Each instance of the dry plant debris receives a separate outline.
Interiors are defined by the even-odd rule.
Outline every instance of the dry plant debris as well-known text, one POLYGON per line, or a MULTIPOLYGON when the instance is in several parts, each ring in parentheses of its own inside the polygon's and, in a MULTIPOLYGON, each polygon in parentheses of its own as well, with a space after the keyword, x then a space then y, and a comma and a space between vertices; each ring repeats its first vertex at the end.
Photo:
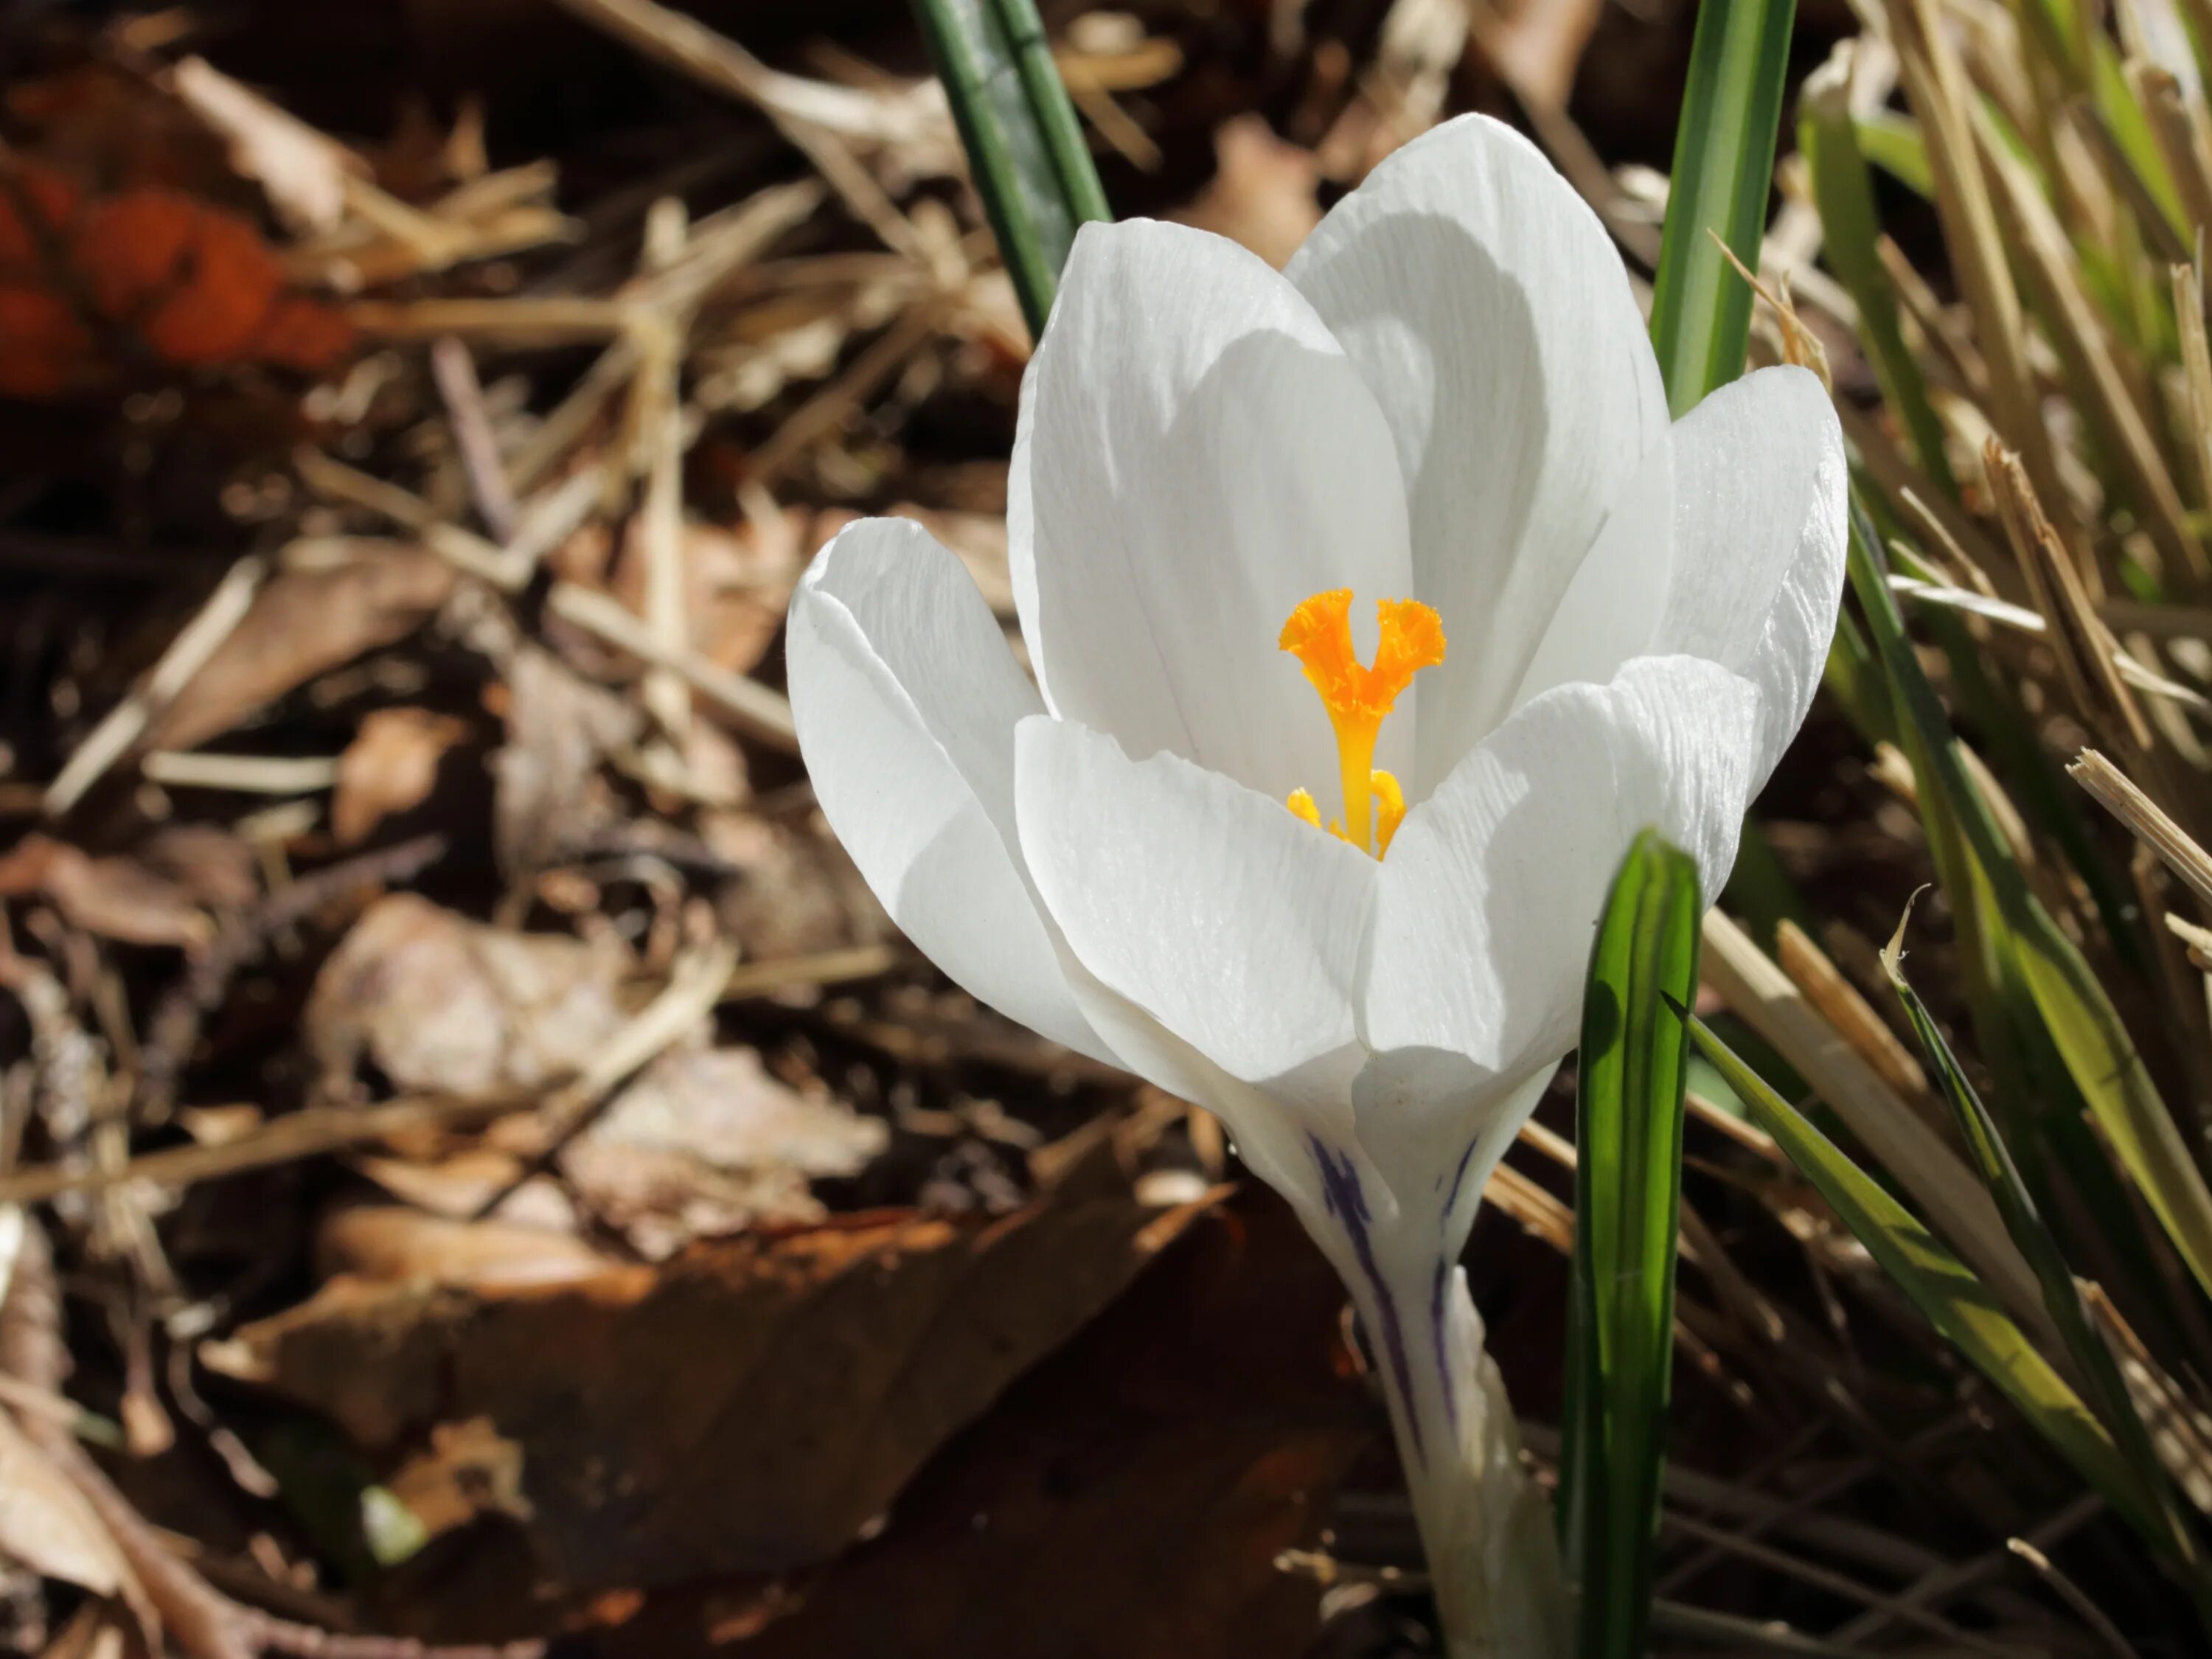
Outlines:
MULTIPOLYGON (((902 949, 813 811, 781 683, 783 610, 811 554, 855 514, 910 513, 956 549, 1008 623, 1006 459, 1028 342, 903 5, 580 0, 318 9, 253 0, 233 8, 19 7, 1 21, 0 626, 0 1641, 27 1653, 410 1659, 435 1651, 805 1655, 1397 1657, 1425 1650, 1408 1511, 1333 1282, 1285 1213, 1234 1180, 1218 1125, 981 1011, 902 949)), ((1921 622, 1971 641, 2054 753, 2106 743, 2094 784, 2150 848, 2124 902, 2172 925, 2113 981, 2176 1097, 2203 1109, 2211 939, 2196 910, 2212 624, 2203 565, 2210 362, 2190 302, 2170 365, 2112 323, 2112 258, 2137 218, 2161 263, 2193 251, 2008 13, 1904 1, 1866 10, 1850 106, 1907 120, 1935 173, 1881 250, 1945 446, 1931 459, 1882 397, 1791 168, 1759 280, 1796 307, 1771 349, 1826 354, 1856 455, 1927 557, 1894 580, 1921 622), (2045 211, 1986 127, 1996 111, 2068 181, 2045 211), (2144 602, 2130 566, 2176 572, 2185 604, 2144 602)), ((1705 1076, 1693 1079, 1676 1440, 1663 1553, 1667 1650, 2100 1652, 2078 1605, 2154 1606, 2158 1589, 1988 1389, 1942 1351, 1805 1184, 1705 1076)), ((1346 185, 1445 112, 1477 106, 1529 126, 1645 271, 1692 9, 1547 0, 1201 4, 1047 7, 1056 52, 1119 210, 1199 223, 1280 263, 1346 185)), ((1874 951, 1929 865, 1916 780, 1826 705, 1767 802, 1768 837, 1820 918, 1769 941, 1717 919, 1705 1007, 1803 1089, 2032 1325, 2040 1304, 1900 1036, 1874 951)), ((1559 1096, 1495 1181, 1469 1269, 1535 1447, 1554 1421, 1569 1191, 1559 1096)), ((2203 1490, 2204 1335, 2151 1302, 2106 1312, 2191 1492, 2203 1490)), ((1984 773, 2053 912, 2094 947, 2117 896, 2087 891, 1999 757, 1984 773)), ((2139 42, 2124 53, 2178 191, 2208 200, 2199 95, 2162 82, 2139 42)), ((1926 940, 1916 977, 1960 1022, 1956 952, 1926 940)), ((1854 19, 1804 7, 1805 61, 1854 19)))

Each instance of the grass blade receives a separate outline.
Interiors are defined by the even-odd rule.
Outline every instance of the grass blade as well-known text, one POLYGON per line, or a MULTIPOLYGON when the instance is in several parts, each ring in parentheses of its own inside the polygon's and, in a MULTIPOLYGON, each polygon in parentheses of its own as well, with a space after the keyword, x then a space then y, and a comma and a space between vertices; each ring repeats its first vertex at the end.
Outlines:
POLYGON ((2130 1517, 2180 1570, 2201 1579, 2194 1542, 2165 1498, 2166 1482, 2155 1449, 2109 1346, 2096 1328, 2059 1244, 2044 1221, 1989 1111, 1963 1071, 1924 1004, 1904 975, 1902 943, 1909 913, 1881 957, 1881 963, 1959 1127, 1961 1139, 2002 1215, 2008 1231, 2037 1277, 2051 1322, 2087 1391, 2089 1403, 2158 1507, 2152 1515, 2130 1517))
POLYGON ((1881 232, 1870 173, 1849 106, 1853 56, 1847 42, 1804 86, 1800 98, 1799 147, 1807 161, 1813 196, 1820 216, 1826 260, 1858 307, 1861 337, 1886 398, 1904 420, 1922 468, 1947 495, 1958 491, 1946 455, 1942 427, 1929 397, 1925 380, 1901 332, 1898 300, 1878 251, 1881 232))
POLYGON ((1741 372, 1748 336, 1753 295, 1713 240, 1716 234, 1748 269, 1758 270, 1784 96, 1795 0, 1705 0, 1699 9, 1673 160, 1672 185, 1654 291, 1652 336, 1673 412, 1678 416, 1741 372))
POLYGON ((1077 229, 1083 222, 1110 217, 1080 129, 1031 0, 915 0, 915 10, 953 112, 975 185, 1033 335, 1041 332, 1077 229))
POLYGON ((1772 1137, 1881 1267, 1947 1339, 2010 1401, 2087 1483, 2130 1517, 2157 1515, 2159 1505, 2118 1452, 2105 1428, 1966 1267, 1919 1222, 1768 1085, 1700 1021, 1692 1019, 1689 1030, 1696 1047, 1744 1100, 1758 1126, 1772 1137))
POLYGON ((1689 858, 1647 830, 1635 842, 1618 872, 1593 946, 1584 1007, 1579 1066, 1574 1299, 1571 1329, 1562 1521, 1571 1573, 1582 1583, 1579 1650, 1583 1659, 1636 1659, 1646 1650, 1672 1358, 1684 1090, 1689 1048, 1678 1011, 1695 994, 1702 902, 1696 868, 1689 858))
MULTIPOLYGON (((2124 1166, 2199 1284, 2212 1291, 2212 1194, 2119 1015, 2086 958, 2035 896, 1979 790, 1967 775, 1942 708, 1917 660, 1875 549, 1874 533, 1862 506, 1854 502, 1849 578, 1888 677, 1934 839, 1940 824, 1961 844, 1940 862, 1947 888, 1958 901, 1978 884, 1988 901, 1973 904, 1998 974, 2014 975, 2040 1020, 2037 1040, 2053 1048, 2124 1166)), ((2116 1237, 2121 1217, 2108 1218, 2116 1237)))

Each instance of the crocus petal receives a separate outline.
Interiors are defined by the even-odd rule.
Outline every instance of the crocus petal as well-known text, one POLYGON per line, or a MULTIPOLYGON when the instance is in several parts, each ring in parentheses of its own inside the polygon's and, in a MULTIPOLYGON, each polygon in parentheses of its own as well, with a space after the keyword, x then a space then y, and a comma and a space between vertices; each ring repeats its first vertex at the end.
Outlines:
POLYGON ((911 521, 869 519, 848 527, 819 556, 793 599, 788 625, 788 673, 795 723, 817 795, 830 824, 894 921, 957 984, 1010 1018, 1077 1051, 1117 1064, 1068 994, 1052 940, 1012 852, 1015 725, 1039 710, 1039 699, 1014 662, 989 609, 956 558, 911 521))
MULTIPOLYGON (((1048 702, 1058 715, 1113 734, 1133 757, 1172 751, 1279 799, 1294 787, 1322 790, 1338 775, 1328 719, 1295 661, 1277 648, 1278 634, 1294 606, 1319 590, 1353 587, 1363 643, 1372 648, 1374 599, 1405 596, 1412 587, 1403 495, 1388 431, 1373 398, 1310 305, 1268 265, 1226 240, 1181 226, 1133 222, 1083 229, 1025 383, 1009 486, 1009 556, 1023 629, 1048 702)), ((1403 766, 1412 721, 1387 723, 1378 765, 1403 766)))
POLYGON ((1668 428, 1668 411, 1655 361, 1621 262, 1595 216, 1533 145, 1486 117, 1463 116, 1401 147, 1326 217, 1285 273, 1313 302, 1383 407, 1410 490, 1415 594, 1439 611, 1452 648, 1444 665, 1425 677, 1417 743, 1416 793, 1426 792, 1506 711, 1550 616, 1617 498, 1668 428))
POLYGON ((1455 1050, 1494 1075, 1520 1073, 1564 1054, 1572 1044, 1579 984, 1607 887, 1634 835, 1649 824, 1696 858, 1708 896, 1717 893, 1733 860, 1741 815, 1749 793, 1759 710, 1757 691, 1741 676, 1698 658, 1638 658, 1606 685, 1563 684, 1533 700, 1476 748, 1402 826, 1382 867, 1362 1034, 1374 1050, 1425 1048, 1455 1050))
POLYGON ((1647 653, 1669 591, 1674 551, 1672 442, 1663 441, 1647 453, 1567 586, 1511 701, 1515 708, 1554 686, 1577 681, 1604 684, 1631 658, 1647 653))
POLYGON ((1132 761, 1110 736, 1041 716, 1023 721, 1017 731, 1017 798, 1024 854, 1046 908, 1084 969, 1235 1079, 1291 1094, 1285 1079, 1315 1102, 1346 1100, 1358 1060, 1352 1010, 1378 866, 1373 860, 1302 822, 1282 805, 1172 754, 1132 761))
POLYGON ((1838 419, 1816 377, 1801 368, 1777 367, 1759 371, 1711 394, 1674 426, 1674 557, 1668 600, 1649 650, 1701 656, 1741 673, 1758 688, 1761 701, 1753 787, 1756 793, 1805 719, 1832 641, 1846 562, 1846 468, 1838 419))

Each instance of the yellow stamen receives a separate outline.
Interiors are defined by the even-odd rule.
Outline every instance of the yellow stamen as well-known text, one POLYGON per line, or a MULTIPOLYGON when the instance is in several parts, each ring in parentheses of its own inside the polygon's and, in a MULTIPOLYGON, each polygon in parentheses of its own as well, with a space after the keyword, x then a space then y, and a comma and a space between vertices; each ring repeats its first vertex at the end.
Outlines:
POLYGON ((1370 775, 1370 784, 1377 799, 1376 825, 1377 858, 1386 854, 1394 836, 1406 815, 1407 808, 1402 789, 1394 775, 1386 770, 1376 769, 1370 775))
MULTIPOLYGON (((1346 823, 1357 830, 1345 838, 1379 857, 1375 796, 1381 795, 1380 848, 1385 851, 1406 811, 1397 781, 1371 764, 1380 724, 1419 671, 1444 660, 1446 644, 1439 617, 1430 606, 1413 599, 1378 601, 1379 640, 1374 663, 1363 666, 1355 655, 1349 621, 1352 589, 1336 589, 1314 594, 1294 609, 1279 635, 1279 647, 1296 656, 1324 703, 1338 743, 1346 823)), ((1301 789, 1292 794, 1291 810, 1306 817, 1299 796, 1311 807, 1311 796, 1301 789)), ((1318 822, 1318 809, 1308 821, 1318 822)))
POLYGON ((1317 830, 1321 827, 1322 822, 1318 808, 1314 798, 1309 790, 1302 787, 1292 790, 1287 798, 1286 804, 1293 814, 1317 830))

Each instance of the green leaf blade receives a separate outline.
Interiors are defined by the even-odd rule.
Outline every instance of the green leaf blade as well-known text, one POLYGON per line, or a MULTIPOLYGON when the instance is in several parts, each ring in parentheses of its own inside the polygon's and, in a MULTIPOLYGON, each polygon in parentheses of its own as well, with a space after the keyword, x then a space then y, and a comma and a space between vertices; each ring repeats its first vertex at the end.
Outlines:
POLYGON ((1712 240, 1716 234, 1749 270, 1758 268, 1782 110, 1796 0, 1705 0, 1699 9, 1673 162, 1671 191, 1654 292, 1651 334, 1674 415, 1679 416, 1742 371, 1753 296, 1712 240))
POLYGON ((1083 223, 1111 218, 1102 187, 1032 0, 914 0, 915 14, 952 111, 975 183, 1033 336, 1041 334, 1076 233, 1083 223))
POLYGON ((1584 1005, 1578 1091, 1576 1254, 1563 1516, 1571 1571, 1583 1584, 1579 1651, 1584 1659, 1634 1659, 1646 1650, 1672 1364, 1684 1095, 1689 1048, 1678 1009, 1695 994, 1702 902, 1695 863, 1648 830, 1634 842, 1617 874, 1593 947, 1584 1005))

